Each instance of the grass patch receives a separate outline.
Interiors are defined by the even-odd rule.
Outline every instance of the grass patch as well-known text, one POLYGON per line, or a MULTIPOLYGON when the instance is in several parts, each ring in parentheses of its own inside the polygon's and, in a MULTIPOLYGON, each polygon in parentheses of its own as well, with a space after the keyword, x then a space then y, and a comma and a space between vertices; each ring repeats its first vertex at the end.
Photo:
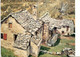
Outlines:
POLYGON ((40 49, 43 50, 47 50, 47 52, 50 48, 43 46, 42 45, 40 49))
MULTIPOLYGON (((75 50, 75 46, 66 44, 67 43, 75 43, 75 38, 69 40, 67 39, 58 39, 58 41, 57 41, 55 46, 53 47, 47 47, 43 46, 42 45, 41 50, 47 50, 48 48, 48 51, 53 52, 60 52, 65 48, 73 48, 71 49, 75 50)), ((68 57, 65 55, 55 55, 45 54, 40 52, 39 55, 39 57, 68 57)))
POLYGON ((6 49, 2 47, 1 48, 1 56, 4 57, 18 57, 14 55, 13 51, 6 49))
POLYGON ((48 54, 44 54, 39 56, 40 57, 68 57, 65 55, 52 55, 48 54))

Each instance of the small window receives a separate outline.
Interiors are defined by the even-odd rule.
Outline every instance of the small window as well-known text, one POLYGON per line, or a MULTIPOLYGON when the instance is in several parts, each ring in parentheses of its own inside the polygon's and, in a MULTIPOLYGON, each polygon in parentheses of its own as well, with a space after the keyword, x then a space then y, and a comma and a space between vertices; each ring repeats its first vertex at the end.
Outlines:
POLYGON ((35 35, 31 34, 31 38, 32 37, 35 35))
POLYGON ((37 8, 35 5, 34 8, 37 8))
POLYGON ((62 31, 62 34, 64 34, 64 31, 62 31))
POLYGON ((35 34, 37 35, 38 33, 36 30, 35 34))
POLYGON ((67 26, 65 27, 69 28, 69 26, 67 26))
POLYGON ((62 27, 65 28, 65 26, 62 27))
POLYGON ((3 39, 3 34, 1 32, 1 39, 3 39))
POLYGON ((12 23, 9 23, 9 28, 12 28, 12 23))
POLYGON ((54 30, 57 30, 57 27, 54 27, 54 30))
POLYGON ((66 26, 67 28, 66 32, 67 31, 69 30, 69 26, 66 26))

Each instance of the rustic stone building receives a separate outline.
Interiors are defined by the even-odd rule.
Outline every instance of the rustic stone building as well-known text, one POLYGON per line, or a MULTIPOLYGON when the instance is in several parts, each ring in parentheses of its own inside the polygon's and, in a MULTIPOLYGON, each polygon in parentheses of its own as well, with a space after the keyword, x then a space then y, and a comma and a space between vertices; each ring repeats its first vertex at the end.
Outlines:
POLYGON ((40 46, 42 40, 41 35, 42 37, 42 26, 41 28, 42 24, 43 23, 34 20, 31 14, 25 10, 26 11, 21 11, 14 13, 9 14, 8 16, 1 21, 1 33, 2 37, 6 42, 11 43, 12 46, 19 48, 24 50, 25 48, 27 52, 28 50, 29 56, 30 54, 33 55, 37 57, 39 52, 40 46), (31 45, 26 45, 29 44, 31 45), (35 43, 36 42, 38 43, 35 43), (30 48, 27 48, 28 47, 30 48))
POLYGON ((39 20, 41 20, 43 24, 43 35, 42 35, 42 43, 45 43, 46 45, 52 46, 57 41, 58 35, 56 36, 56 34, 53 34, 53 30, 50 30, 51 21, 50 20, 52 20, 52 19, 50 19, 49 15, 46 15, 46 14, 44 15, 39 20), (54 38, 55 40, 52 40, 54 38), (50 20, 49 20, 50 19, 50 20), (56 37, 55 36, 56 36, 56 37))
POLYGON ((60 33, 62 35, 70 35, 74 33, 74 24, 72 20, 66 19, 59 20, 51 18, 49 15, 49 13, 45 13, 44 16, 43 15, 40 19, 44 22, 48 21, 49 23, 49 30, 53 30, 54 33, 60 33))
POLYGON ((57 20, 50 17, 49 14, 50 13, 46 13, 40 18, 38 19, 40 20, 44 23, 43 28, 43 38, 42 36, 43 40, 45 38, 45 39, 44 43, 46 41, 48 45, 48 42, 50 42, 53 46, 56 41, 57 41, 58 35, 56 34, 65 35, 70 35, 74 33, 74 24, 72 20, 65 19, 61 20, 57 20), (56 39, 54 40, 52 41, 54 42, 51 42, 54 37, 56 39), (44 37, 44 36, 45 36, 46 37, 44 37))

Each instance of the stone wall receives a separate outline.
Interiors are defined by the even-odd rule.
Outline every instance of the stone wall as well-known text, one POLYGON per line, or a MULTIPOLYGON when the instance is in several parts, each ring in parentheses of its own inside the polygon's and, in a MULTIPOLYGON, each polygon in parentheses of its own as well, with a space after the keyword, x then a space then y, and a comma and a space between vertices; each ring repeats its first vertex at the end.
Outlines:
POLYGON ((38 46, 34 43, 31 41, 31 53, 30 51, 31 55, 32 55, 36 57, 38 57, 40 46, 38 46))
POLYGON ((7 34, 7 40, 4 40, 10 42, 12 42, 10 43, 14 42, 14 34, 23 33, 24 33, 25 30, 21 27, 21 25, 17 23, 15 19, 11 17, 10 17, 4 21, 1 25, 1 33, 4 34, 4 33, 7 34), (12 28, 9 27, 9 23, 12 23, 12 28))
POLYGON ((43 28, 43 42, 46 43, 47 43, 47 41, 49 37, 49 25, 48 24, 50 23, 44 23, 43 28))
POLYGON ((69 36, 71 31, 69 30, 72 28, 69 27, 67 31, 67 27, 63 28, 62 26, 61 29, 57 29, 60 34, 63 35, 68 35, 69 33, 69 36), (61 32, 64 31, 64 33, 61 32))
POLYGON ((38 55, 39 53, 42 40, 42 28, 41 28, 37 31, 37 35, 34 35, 31 39, 31 44, 30 49, 31 51, 30 50, 31 55, 34 55, 32 56, 38 57, 38 55))

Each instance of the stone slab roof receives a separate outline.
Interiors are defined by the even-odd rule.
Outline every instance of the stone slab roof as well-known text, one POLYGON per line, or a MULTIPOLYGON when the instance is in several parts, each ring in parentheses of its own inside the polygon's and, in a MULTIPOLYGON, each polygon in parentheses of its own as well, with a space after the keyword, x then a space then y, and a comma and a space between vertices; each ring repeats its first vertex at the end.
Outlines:
POLYGON ((3 22, 6 18, 7 20, 9 16, 13 16, 11 17, 15 18, 16 21, 27 31, 32 32, 30 33, 37 31, 38 29, 39 28, 43 25, 38 21, 34 20, 31 14, 26 10, 22 11, 20 11, 15 13, 11 13, 5 18, 0 22, 3 22))
POLYGON ((36 36, 33 36, 31 39, 31 41, 37 45, 39 45, 40 42, 41 44, 42 39, 40 35, 40 37, 36 36))
POLYGON ((37 36, 30 37, 32 36, 29 34, 30 35, 26 34, 18 34, 16 41, 14 43, 14 47, 24 50, 25 50, 29 49, 27 48, 30 47, 32 41, 36 46, 40 46, 42 39, 38 37, 37 39, 37 36))
POLYGON ((51 18, 48 13, 46 13, 39 19, 42 20, 44 22, 49 22, 49 29, 52 30, 54 26, 55 27, 66 26, 68 26, 73 27, 74 29, 74 24, 72 20, 68 19, 65 19, 59 20, 51 18))
POLYGON ((31 36, 29 35, 22 34, 18 34, 17 38, 14 44, 14 47, 19 48, 25 50, 29 47, 30 41, 31 36))

